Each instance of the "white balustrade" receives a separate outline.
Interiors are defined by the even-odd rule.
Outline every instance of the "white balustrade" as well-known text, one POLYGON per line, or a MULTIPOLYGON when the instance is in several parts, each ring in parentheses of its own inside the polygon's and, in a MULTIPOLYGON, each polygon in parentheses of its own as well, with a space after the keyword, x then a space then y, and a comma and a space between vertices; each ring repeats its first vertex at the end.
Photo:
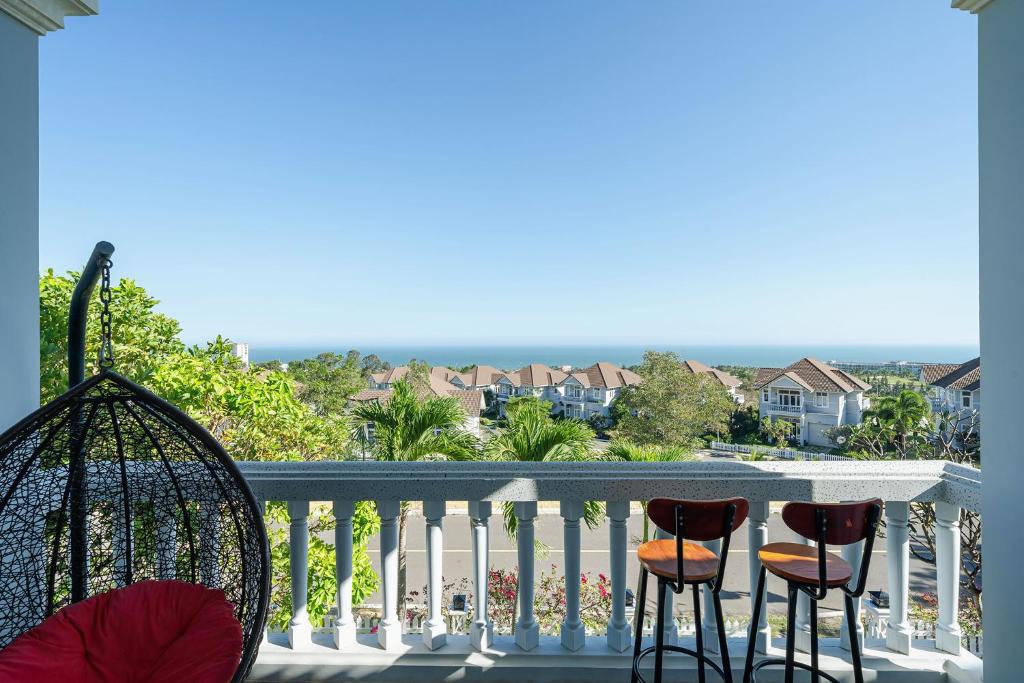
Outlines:
POLYGON ((941 501, 935 503, 935 513, 936 577, 939 603, 935 637, 937 649, 956 655, 960 655, 962 634, 958 619, 961 557, 960 516, 960 507, 941 501))
POLYGON ((561 506, 561 514, 563 518, 564 536, 564 566, 566 609, 566 615, 561 626, 561 645, 571 651, 577 651, 585 645, 585 629, 580 617, 580 581, 581 577, 580 556, 581 545, 580 528, 580 521, 583 515, 583 501, 562 501, 561 506))
MULTIPOLYGON (((426 524, 427 576, 427 600, 428 612, 427 619, 422 628, 423 641, 429 649, 434 650, 446 644, 446 625, 442 616, 442 560, 443 554, 442 525, 446 510, 444 501, 423 501, 423 512, 426 524)), ((484 606, 484 614, 486 614, 486 606, 484 606)))
MULTIPOLYGON (((768 529, 767 522, 769 515, 769 502, 750 502, 747 522, 748 526, 748 561, 751 614, 753 614, 755 603, 757 597, 756 593, 761 566, 758 556, 758 550, 768 543, 768 529)), ((756 652, 763 654, 767 652, 767 648, 770 641, 770 629, 767 619, 768 606, 767 601, 767 586, 762 592, 759 620, 753 632, 757 641, 756 652)))
MULTIPOLYGON (((718 654, 720 650, 717 621, 715 614, 714 597, 711 589, 705 586, 701 586, 702 603, 701 610, 704 648, 708 652, 718 654)), ((720 554, 722 544, 720 540, 702 542, 703 545, 716 554, 720 554)))
POLYGON ((352 612, 353 566, 353 520, 355 506, 353 501, 336 499, 333 503, 333 512, 336 520, 335 533, 335 554, 338 615, 334 625, 334 646, 342 650, 349 649, 356 644, 356 627, 352 612))
MULTIPOLYGON (((513 654, 545 657, 558 650, 591 655, 580 610, 580 525, 584 500, 607 500, 611 610, 602 651, 629 657, 632 633, 625 602, 627 568, 635 561, 628 551, 629 502, 659 496, 702 499, 744 496, 752 500, 747 525, 751 604, 760 566, 756 550, 768 542, 768 496, 775 500, 845 500, 851 486, 886 500, 889 614, 875 613, 866 633, 856 635, 874 641, 873 657, 885 656, 877 641, 882 638, 893 655, 922 652, 911 645, 916 638, 934 638, 939 652, 961 653, 961 634, 957 616, 960 564, 959 514, 962 507, 977 511, 981 480, 976 470, 937 462, 835 463, 825 472, 818 463, 564 463, 241 463, 242 468, 260 500, 288 500, 291 559, 292 613, 286 634, 293 650, 310 647, 312 630, 306 606, 309 500, 332 500, 336 519, 335 547, 338 584, 336 615, 325 626, 333 630, 335 648, 361 658, 358 640, 375 638, 382 650, 400 651, 404 624, 430 649, 440 648, 463 632, 477 651, 493 648, 494 628, 487 615, 489 568, 489 525, 493 502, 512 502, 516 519, 519 590, 513 654), (559 633, 541 632, 534 610, 535 572, 535 525, 539 500, 561 500, 565 554, 566 614, 559 633), (909 505, 906 501, 935 502, 939 617, 933 630, 909 622, 909 505), (473 560, 472 614, 442 612, 443 501, 469 498, 473 560), (353 615, 352 592, 353 559, 352 530, 356 500, 376 500, 381 523, 381 616, 363 610, 353 615), (399 500, 424 500, 426 555, 410 554, 410 561, 425 558, 427 581, 425 601, 407 621, 397 596, 399 500), (541 639, 558 635, 562 648, 538 647, 541 639)), ((718 650, 717 627, 710 590, 702 595, 703 624, 694 624, 690 612, 664 620, 668 642, 692 637, 700 627, 709 653, 718 650)), ((157 518, 158 572, 168 572, 175 521, 157 518)), ((725 631, 728 638, 746 637, 747 615, 725 616, 725 631)), ((809 649, 808 604, 798 608, 797 635, 800 649, 809 649)), ((767 602, 753 631, 758 651, 768 650, 767 602)), ((857 572, 862 547, 853 544, 841 552, 857 572)), ((650 639, 654 613, 646 619, 644 637, 650 639)), ((725 591, 743 590, 727 584, 725 591)), ((671 615, 671 591, 666 612, 671 615)), ((718 543, 706 544, 717 552, 718 543)))
POLYGON ((889 613, 885 636, 887 649, 904 654, 910 654, 912 635, 909 619, 909 569, 910 565, 909 518, 909 503, 890 501, 885 503, 886 525, 886 535, 889 607, 889 613))
POLYGON ((492 513, 492 504, 487 501, 470 501, 469 506, 469 514, 471 523, 474 572, 474 595, 475 599, 473 619, 470 625, 470 636, 473 647, 478 650, 484 650, 490 647, 493 641, 493 628, 488 615, 489 538, 489 519, 492 513))
POLYGON ((606 512, 609 519, 610 570, 612 598, 612 612, 610 621, 607 627, 607 640, 609 647, 618 652, 624 652, 630 648, 632 637, 630 624, 627 620, 625 614, 628 539, 627 534, 627 522, 630 515, 630 505, 628 501, 609 501, 606 506, 606 512))
POLYGON ((377 501, 377 511, 381 521, 380 538, 380 550, 382 574, 383 613, 378 629, 378 642, 384 650, 394 650, 400 648, 402 632, 402 621, 399 617, 398 590, 399 558, 398 559, 399 540, 398 518, 400 514, 400 502, 396 500, 377 501))
POLYGON ((311 627, 307 610, 308 578, 308 517, 310 506, 309 501, 293 501, 288 501, 288 511, 290 519, 289 532, 290 554, 290 574, 292 614, 288 627, 288 640, 293 649, 302 649, 311 645, 311 627))
POLYGON ((536 648, 539 643, 539 625, 534 616, 534 521, 537 515, 537 501, 515 502, 514 508, 517 524, 518 580, 519 615, 515 627, 515 642, 522 649, 528 651, 536 648))

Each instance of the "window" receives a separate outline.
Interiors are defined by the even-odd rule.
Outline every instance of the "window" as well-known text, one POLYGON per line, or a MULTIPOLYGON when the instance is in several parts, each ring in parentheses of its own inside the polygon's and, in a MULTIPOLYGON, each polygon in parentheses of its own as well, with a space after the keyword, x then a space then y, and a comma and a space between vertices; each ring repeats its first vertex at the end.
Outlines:
POLYGON ((780 405, 794 407, 800 407, 801 403, 801 392, 797 390, 792 390, 780 389, 778 392, 778 401, 780 405))
POLYGON ((582 387, 575 385, 567 385, 567 393, 568 397, 576 399, 582 398, 583 392, 582 387))
POLYGON ((827 408, 829 404, 828 392, 815 392, 815 407, 827 408))
POLYGON ((762 395, 762 400, 766 403, 770 401, 769 389, 764 389, 762 395))
POLYGON ((593 388, 591 391, 591 395, 593 399, 597 401, 601 401, 601 388, 593 388))
POLYGON ((963 408, 971 408, 972 400, 972 393, 969 391, 961 391, 961 402, 963 408))

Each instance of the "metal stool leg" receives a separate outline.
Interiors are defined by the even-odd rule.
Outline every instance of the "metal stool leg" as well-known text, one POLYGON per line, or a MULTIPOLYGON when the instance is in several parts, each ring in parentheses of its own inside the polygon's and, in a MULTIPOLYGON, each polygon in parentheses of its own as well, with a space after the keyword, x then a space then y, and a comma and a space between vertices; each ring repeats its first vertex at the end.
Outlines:
POLYGON ((633 671, 631 677, 631 683, 638 683, 638 678, 636 673, 637 663, 640 654, 642 642, 642 635, 646 609, 646 597, 648 578, 648 572, 645 568, 641 568, 639 594, 635 603, 634 613, 634 618, 635 640, 633 658, 633 671))
POLYGON ((719 593, 715 592, 713 595, 714 606, 718 633, 720 651, 725 683, 733 683, 730 658, 728 650, 727 639, 724 624, 724 619, 721 602, 719 593))
POLYGON ((699 654, 698 659, 698 677, 699 683, 706 683, 706 678, 704 656, 703 633, 703 627, 701 615, 701 601, 700 584, 693 584, 694 613, 695 625, 696 650, 699 654))
POLYGON ((819 683, 820 679, 819 674, 818 639, 817 604, 816 600, 810 599, 810 617, 811 639, 810 645, 811 649, 811 668, 812 666, 811 679, 811 683, 819 683))
POLYGON ((667 587, 666 582, 659 577, 658 580, 658 601, 657 612, 658 616, 655 623, 656 635, 655 668, 655 672, 654 683, 662 683, 662 674, 664 650, 664 634, 666 593, 667 587))
POLYGON ((845 608, 850 644, 852 662, 854 671, 854 675, 856 683, 863 683, 863 675, 860 648, 859 642, 857 636, 857 620, 854 608, 853 599, 849 594, 845 594, 845 608))
POLYGON ((788 600, 787 633, 786 652, 785 683, 793 683, 794 679, 795 643, 796 610, 798 589, 795 584, 790 583, 788 586, 788 600))
POLYGON ((756 644, 757 626, 759 622, 760 614, 762 607, 766 577, 766 569, 762 566, 758 580, 752 617, 748 631, 748 643, 743 675, 743 683, 750 683, 756 644))

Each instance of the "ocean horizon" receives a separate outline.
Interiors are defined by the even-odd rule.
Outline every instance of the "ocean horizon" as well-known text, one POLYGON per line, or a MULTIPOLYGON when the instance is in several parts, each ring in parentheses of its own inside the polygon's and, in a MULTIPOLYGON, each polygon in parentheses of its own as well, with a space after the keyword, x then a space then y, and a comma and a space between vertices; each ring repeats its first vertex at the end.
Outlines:
POLYGON ((263 362, 274 360, 288 362, 311 358, 323 352, 345 353, 353 347, 364 355, 375 354, 392 365, 403 365, 413 358, 434 365, 459 367, 476 364, 490 365, 503 369, 515 369, 530 363, 540 363, 556 367, 564 365, 584 367, 600 360, 623 366, 639 364, 645 350, 672 351, 687 359, 694 359, 709 365, 733 365, 763 367, 782 367, 808 355, 823 361, 870 362, 903 361, 916 362, 957 363, 979 356, 979 345, 711 345, 703 344, 675 345, 465 345, 330 345, 262 346, 250 343, 249 352, 251 362, 263 362))

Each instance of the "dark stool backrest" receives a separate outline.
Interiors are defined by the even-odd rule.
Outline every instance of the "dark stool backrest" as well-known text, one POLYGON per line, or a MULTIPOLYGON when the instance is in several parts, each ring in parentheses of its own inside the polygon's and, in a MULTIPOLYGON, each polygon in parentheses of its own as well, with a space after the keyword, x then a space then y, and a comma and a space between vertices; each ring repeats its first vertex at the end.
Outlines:
POLYGON ((825 516, 825 542, 830 545, 849 545, 863 540, 873 532, 873 524, 877 523, 877 516, 882 504, 880 498, 862 501, 845 503, 824 503, 790 502, 783 507, 782 517, 787 526, 796 533, 812 541, 819 541, 818 519, 819 509, 825 516))
POLYGON ((735 498, 723 500, 697 501, 678 500, 665 498, 659 498, 649 501, 647 508, 648 517, 662 530, 671 534, 676 534, 676 508, 681 507, 685 522, 683 526, 683 537, 688 540, 699 541, 709 541, 722 538, 728 532, 734 531, 740 527, 748 515, 749 503, 745 498, 735 498), (725 516, 730 505, 736 507, 731 528, 726 528, 725 516))

